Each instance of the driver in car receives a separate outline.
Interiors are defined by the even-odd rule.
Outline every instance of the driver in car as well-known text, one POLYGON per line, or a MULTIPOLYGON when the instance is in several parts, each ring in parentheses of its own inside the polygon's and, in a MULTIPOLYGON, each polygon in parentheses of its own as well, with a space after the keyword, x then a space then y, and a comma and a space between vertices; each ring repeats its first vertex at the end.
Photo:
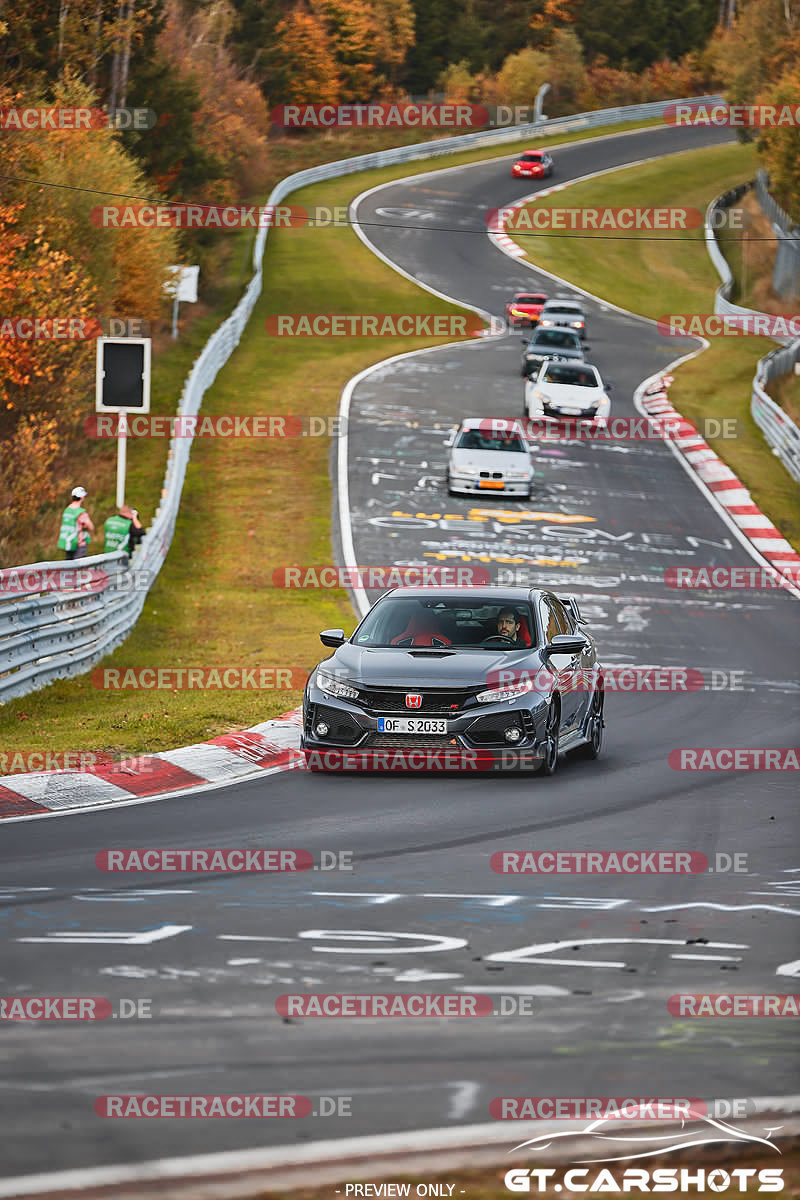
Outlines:
POLYGON ((496 635, 507 639, 516 647, 524 648, 524 643, 519 637, 520 619, 511 608, 504 608, 499 613, 497 619, 496 635))

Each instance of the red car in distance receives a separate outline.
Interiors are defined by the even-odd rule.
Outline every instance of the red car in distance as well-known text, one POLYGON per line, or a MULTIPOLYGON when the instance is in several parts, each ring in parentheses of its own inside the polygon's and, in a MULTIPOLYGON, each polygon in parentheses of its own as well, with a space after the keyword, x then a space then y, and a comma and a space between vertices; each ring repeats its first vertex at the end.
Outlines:
POLYGON ((540 293, 521 293, 514 294, 511 301, 506 304, 505 309, 506 321, 512 328, 533 327, 538 323, 540 314, 548 299, 547 295, 540 293))
POLYGON ((545 150, 525 150, 511 166, 511 177, 516 178, 542 178, 551 176, 553 172, 553 159, 545 150))

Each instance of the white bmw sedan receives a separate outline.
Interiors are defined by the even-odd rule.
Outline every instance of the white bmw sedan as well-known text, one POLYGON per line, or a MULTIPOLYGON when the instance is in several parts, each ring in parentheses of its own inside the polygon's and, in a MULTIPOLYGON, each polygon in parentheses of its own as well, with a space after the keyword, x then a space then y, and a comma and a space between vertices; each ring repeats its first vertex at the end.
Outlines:
POLYGON ((544 362, 535 374, 525 381, 525 413, 531 419, 546 417, 575 417, 586 420, 606 420, 610 413, 609 384, 604 383, 597 368, 591 364, 549 360, 544 362))
POLYGON ((498 493, 504 496, 530 497, 533 474, 528 445, 521 428, 516 422, 486 418, 465 419, 451 441, 447 473, 448 494, 498 493))

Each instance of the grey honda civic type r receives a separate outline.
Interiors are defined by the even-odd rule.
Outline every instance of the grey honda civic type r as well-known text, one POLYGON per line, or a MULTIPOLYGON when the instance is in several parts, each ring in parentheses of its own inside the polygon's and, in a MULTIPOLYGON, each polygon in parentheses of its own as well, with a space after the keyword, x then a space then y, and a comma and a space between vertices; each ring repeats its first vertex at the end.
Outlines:
POLYGON ((560 753, 575 749, 591 760, 600 754, 604 723, 603 670, 575 598, 526 587, 451 588, 403 587, 380 596, 349 639, 341 628, 321 632, 321 641, 335 652, 311 671, 304 695, 302 749, 310 770, 386 770, 414 761, 417 769, 531 770, 548 777, 556 771, 560 753))

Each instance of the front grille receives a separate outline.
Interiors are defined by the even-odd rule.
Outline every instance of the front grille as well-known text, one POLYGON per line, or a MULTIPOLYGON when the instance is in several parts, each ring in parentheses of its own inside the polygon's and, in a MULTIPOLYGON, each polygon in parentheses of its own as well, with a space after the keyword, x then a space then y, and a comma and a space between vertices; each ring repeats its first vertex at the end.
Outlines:
POLYGON ((371 733, 364 744, 364 749, 435 749, 460 747, 461 743, 447 735, 398 735, 371 733))
POLYGON ((503 477, 502 472, 498 472, 480 471, 480 477, 488 479, 490 478, 497 479, 502 479, 503 477))
POLYGON ((461 710, 469 699, 475 695, 475 691, 437 691, 431 690, 414 693, 410 689, 401 691, 362 692, 360 702, 371 711, 383 713, 400 712, 412 715, 435 713, 451 715, 461 710), (405 703, 405 695, 410 694, 422 694, 422 706, 417 709, 409 709, 405 703))
POLYGON ((307 730, 315 739, 317 735, 312 731, 318 721, 323 720, 329 727, 329 731, 321 741, 343 745, 354 745, 362 735, 363 731, 355 720, 347 713, 337 709, 323 705, 315 705, 313 716, 308 724, 307 730))
POLYGON ((557 409, 545 403, 543 403, 543 410, 546 415, 552 416, 565 422, 569 422, 579 418, 592 418, 596 416, 596 408, 581 409, 578 413, 563 414, 557 409))

